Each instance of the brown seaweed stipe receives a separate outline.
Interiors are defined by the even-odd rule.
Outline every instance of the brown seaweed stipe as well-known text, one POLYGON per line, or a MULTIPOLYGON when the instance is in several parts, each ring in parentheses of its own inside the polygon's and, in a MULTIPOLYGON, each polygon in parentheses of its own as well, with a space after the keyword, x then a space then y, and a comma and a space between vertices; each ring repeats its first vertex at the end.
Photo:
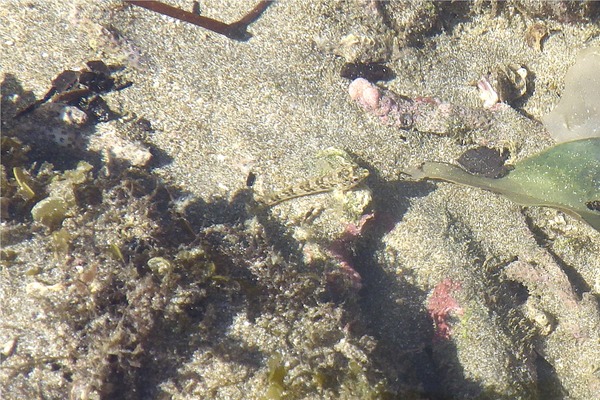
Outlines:
MULTIPOLYGON (((159 1, 149 1, 125 0, 125 2, 183 21, 191 23, 227 37, 234 40, 245 41, 249 39, 252 35, 247 30, 248 26, 259 18, 262 14, 274 0, 262 0, 248 13, 242 18, 239 21, 229 24, 210 18, 198 15, 198 13, 186 11, 169 5, 159 1)), ((198 9, 197 2, 194 2, 194 12, 198 9)))

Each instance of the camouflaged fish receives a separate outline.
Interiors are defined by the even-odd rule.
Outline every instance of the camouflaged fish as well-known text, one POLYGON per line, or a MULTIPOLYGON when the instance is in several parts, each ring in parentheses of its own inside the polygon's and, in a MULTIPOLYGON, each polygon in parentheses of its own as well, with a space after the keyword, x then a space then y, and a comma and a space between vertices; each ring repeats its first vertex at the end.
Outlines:
POLYGON ((280 190, 274 191, 263 196, 256 196, 256 200, 265 206, 270 207, 295 198, 338 190, 346 191, 355 187, 366 178, 369 174, 368 170, 359 166, 352 161, 345 152, 334 148, 330 148, 317 155, 320 159, 326 162, 325 172, 317 177, 306 179, 280 190))

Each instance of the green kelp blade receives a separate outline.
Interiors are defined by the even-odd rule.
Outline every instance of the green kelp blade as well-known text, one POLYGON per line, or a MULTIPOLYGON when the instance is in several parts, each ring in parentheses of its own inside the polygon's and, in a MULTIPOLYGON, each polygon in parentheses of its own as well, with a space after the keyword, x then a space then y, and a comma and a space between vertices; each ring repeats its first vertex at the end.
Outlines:
POLYGON ((585 203, 594 200, 600 200, 600 138, 590 138, 560 144, 524 160, 516 165, 514 170, 505 179, 520 184, 525 192, 532 196, 547 202, 558 204, 574 209, 587 209, 585 203))
POLYGON ((589 203, 600 200, 600 138, 590 138, 560 144, 517 163, 514 169, 505 178, 493 179, 473 175, 456 166, 444 163, 426 162, 418 169, 406 172, 416 179, 437 179, 488 190, 502 194, 517 203, 527 206, 546 206, 556 208, 579 217, 600 232, 600 211, 588 208, 589 203))

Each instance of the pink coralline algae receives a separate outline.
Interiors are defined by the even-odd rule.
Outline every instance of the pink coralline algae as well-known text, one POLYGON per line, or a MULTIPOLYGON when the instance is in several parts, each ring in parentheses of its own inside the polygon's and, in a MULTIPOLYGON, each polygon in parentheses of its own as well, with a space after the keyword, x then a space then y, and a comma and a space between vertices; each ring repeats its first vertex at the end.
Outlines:
POLYGON ((430 294, 427 304, 427 310, 435 325, 435 339, 440 340, 448 340, 451 336, 451 327, 447 319, 453 315, 463 315, 463 310, 454 297, 453 293, 461 289, 460 283, 450 279, 446 279, 437 284, 430 294))
POLYGON ((329 250, 331 253, 339 263, 340 270, 350 281, 356 290, 360 290, 362 287, 362 279, 359 273, 354 268, 352 264, 353 253, 352 249, 352 245, 355 240, 362 235, 365 224, 374 219, 374 214, 366 214, 362 216, 357 225, 351 223, 347 225, 341 237, 330 244, 329 250))
POLYGON ((380 118, 382 123, 407 130, 414 130, 448 136, 453 136, 471 130, 488 127, 491 115, 487 110, 470 108, 451 104, 432 97, 419 97, 412 99, 397 94, 391 91, 382 89, 362 78, 357 78, 350 85, 348 90, 351 98, 369 113, 380 118))

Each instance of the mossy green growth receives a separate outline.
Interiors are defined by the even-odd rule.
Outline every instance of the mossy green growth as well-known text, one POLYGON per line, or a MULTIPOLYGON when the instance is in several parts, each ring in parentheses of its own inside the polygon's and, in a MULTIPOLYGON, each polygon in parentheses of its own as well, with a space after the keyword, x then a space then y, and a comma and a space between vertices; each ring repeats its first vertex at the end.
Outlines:
POLYGON ((265 394, 262 398, 265 400, 278 400, 283 398, 284 393, 285 389, 284 384, 284 380, 287 374, 287 370, 283 363, 281 356, 277 354, 272 358, 268 362, 268 388, 265 394))
POLYGON ((517 203, 527 206, 546 206, 555 208, 581 218, 600 232, 600 211, 595 206, 600 200, 600 138, 589 138, 560 144, 515 164, 515 169, 505 177, 498 179, 492 179, 473 175, 456 166, 444 163, 426 162, 419 168, 406 173, 417 179, 438 179, 460 184, 481 188, 502 194, 517 203))
MULTIPOLYGON (((49 196, 36 203, 30 211, 35 222, 39 222, 53 230, 59 228, 65 218, 74 214, 77 204, 75 191, 78 186, 86 182, 92 167, 88 162, 80 161, 76 169, 67 171, 52 178, 52 181, 47 185, 47 189, 49 196)), ((17 177, 16 171, 14 176, 17 177)))
POLYGON ((57 257, 63 257, 68 254, 71 246, 72 238, 68 230, 64 228, 56 231, 52 233, 52 238, 53 246, 55 250, 57 257))
POLYGON ((171 263, 166 259, 162 257, 154 257, 148 260, 147 264, 151 271, 158 276, 163 276, 171 272, 173 268, 171 263))
POLYGON ((28 159, 27 154, 30 150, 30 147, 14 136, 10 136, 10 133, 6 134, 3 134, 0 140, 1 157, 3 166, 10 170, 15 167, 22 167, 28 164, 28 159))
POLYGON ((213 278, 216 271, 216 264, 211 260, 202 247, 195 247, 195 248, 183 250, 177 253, 175 257, 175 262, 179 268, 189 271, 194 271, 192 272, 204 281, 213 278))
POLYGON ((49 197, 40 201, 32 208, 31 213, 34 221, 39 222, 51 229, 55 229, 59 227, 66 216, 68 211, 68 206, 64 199, 60 198, 49 197))

